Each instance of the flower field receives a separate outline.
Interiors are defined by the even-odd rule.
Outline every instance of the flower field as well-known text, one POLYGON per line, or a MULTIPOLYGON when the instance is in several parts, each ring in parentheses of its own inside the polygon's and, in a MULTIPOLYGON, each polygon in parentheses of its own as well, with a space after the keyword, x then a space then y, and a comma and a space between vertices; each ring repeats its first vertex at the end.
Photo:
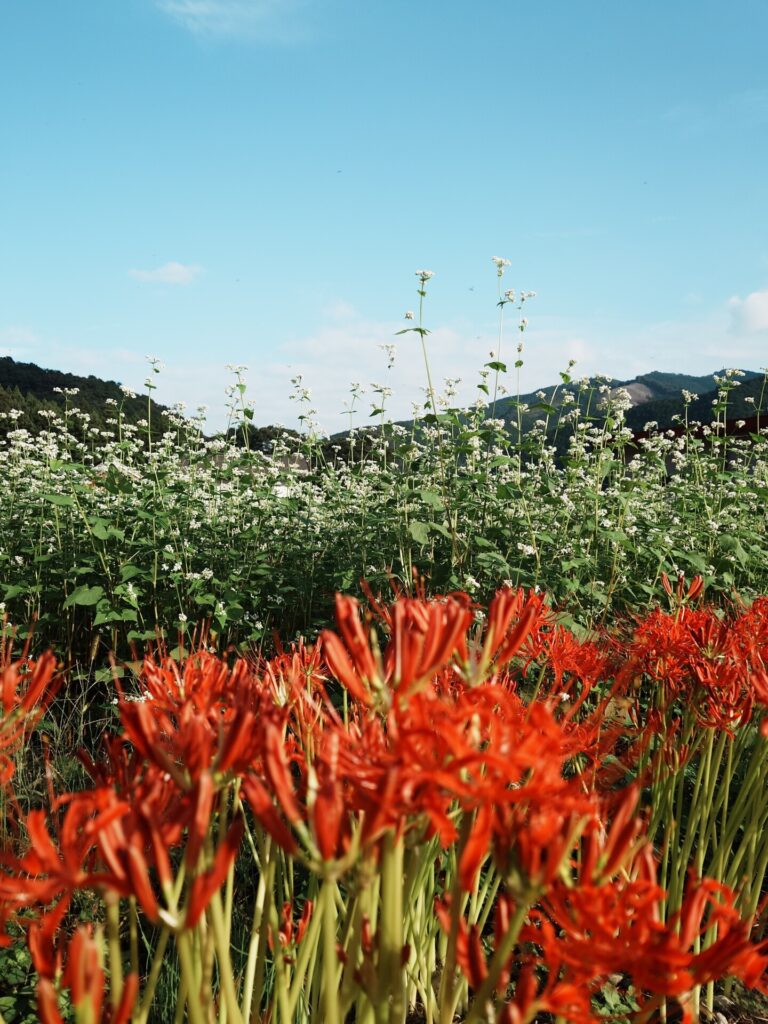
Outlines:
POLYGON ((314 429, 309 392, 296 381, 302 431, 257 446, 241 370, 230 392, 230 430, 207 438, 204 421, 171 411, 163 425, 126 423, 118 402, 102 430, 73 404, 46 414, 39 434, 4 423, 5 486, 0 497, 0 596, 4 618, 0 652, 0 1019, 5 1022, 292 1024, 416 1024, 695 1020, 768 993, 768 800, 768 434, 762 426, 764 379, 751 431, 734 436, 729 411, 740 373, 721 372, 710 423, 689 422, 690 395, 675 429, 632 432, 625 423, 629 397, 605 381, 562 375, 557 391, 530 409, 519 399, 528 294, 502 290, 506 261, 495 259, 499 289, 498 347, 480 374, 476 406, 461 411, 432 385, 424 317, 429 271, 419 271, 418 305, 402 334, 424 354, 427 402, 411 424, 390 421, 386 385, 374 385, 374 429, 355 429, 329 442, 314 429), (504 329, 514 309, 516 399, 505 395, 504 329))
POLYGON ((45 807, 26 811, 14 800, 11 757, 59 686, 54 658, 9 662, 2 679, 4 780, 7 829, 0 880, 0 914, 8 942, 26 942, 36 971, 39 1019, 90 1021, 213 1020, 242 1021, 531 1021, 544 1014, 579 1023, 610 1014, 648 1021, 678 1003, 688 1018, 709 1004, 720 978, 764 989, 768 947, 761 937, 768 850, 765 798, 768 600, 721 614, 701 600, 701 579, 669 588, 670 606, 581 641, 561 625, 539 594, 500 589, 485 612, 466 595, 400 597, 391 604, 337 597, 335 631, 326 630, 311 648, 299 643, 266 661, 226 660, 201 648, 180 661, 159 655, 147 659, 130 689, 117 682, 120 724, 93 756, 81 754, 89 784, 71 793, 52 789, 45 807))

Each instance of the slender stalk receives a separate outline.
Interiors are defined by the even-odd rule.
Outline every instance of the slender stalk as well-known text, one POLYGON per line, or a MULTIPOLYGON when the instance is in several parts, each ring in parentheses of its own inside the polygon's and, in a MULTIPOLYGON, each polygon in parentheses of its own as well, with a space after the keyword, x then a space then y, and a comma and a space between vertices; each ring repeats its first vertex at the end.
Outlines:
POLYGON ((323 883, 320 894, 322 922, 322 934, 323 1018, 324 1024, 341 1024, 338 987, 338 958, 336 950, 336 926, 337 922, 335 900, 335 884, 327 879, 323 883))

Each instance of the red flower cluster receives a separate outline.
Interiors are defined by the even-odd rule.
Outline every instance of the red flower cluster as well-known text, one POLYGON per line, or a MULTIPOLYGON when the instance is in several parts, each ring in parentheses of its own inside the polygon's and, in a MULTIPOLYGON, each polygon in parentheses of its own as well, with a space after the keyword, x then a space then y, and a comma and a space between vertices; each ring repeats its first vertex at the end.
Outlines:
MULTIPOLYGON (((326 630, 312 649, 299 645, 264 664, 228 663, 201 650, 179 667, 172 659, 145 662, 137 698, 120 692, 121 736, 106 740, 100 759, 82 758, 94 784, 89 791, 59 795, 47 812, 35 809, 23 819, 29 847, 1 860, 0 921, 24 924, 39 974, 41 1019, 58 1021, 54 983, 69 987, 75 1006, 87 998, 92 1020, 107 1019, 99 938, 79 930, 68 944, 61 938, 73 894, 86 890, 109 900, 132 898, 145 917, 178 939, 199 927, 221 954, 220 890, 231 877, 246 829, 258 863, 271 842, 282 848, 283 864, 298 859, 320 879, 322 931, 327 934, 328 886, 350 884, 350 893, 399 846, 432 853, 438 917, 455 946, 455 960, 482 1005, 492 998, 500 1021, 522 1024, 545 1012, 577 1022, 591 1019, 591 994, 611 973, 631 974, 648 1007, 657 996, 686 1000, 691 988, 728 973, 760 986, 768 959, 735 909, 735 893, 710 881, 691 878, 682 907, 664 921, 653 855, 636 810, 639 786, 626 787, 650 742, 640 711, 651 703, 649 722, 680 702, 690 702, 704 728, 738 729, 767 697, 768 599, 725 619, 710 609, 691 610, 682 591, 676 614, 653 613, 638 624, 628 645, 603 637, 580 641, 558 624, 540 596, 506 589, 495 595, 482 626, 467 595, 402 599, 365 615, 354 598, 337 597, 338 634, 326 630), (457 910, 493 877, 500 890, 491 916, 464 918, 457 910), (653 681, 662 700, 642 703, 646 680, 653 681), (341 710, 339 683, 348 693, 341 710)), ((0 749, 9 750, 53 676, 51 658, 3 675, 0 749)), ((300 917, 292 904, 272 907, 266 947, 287 952, 286 964, 309 960, 293 955, 309 933, 319 933, 309 898, 300 917)), ((361 947, 341 949, 345 980, 394 962, 391 947, 378 953, 370 908, 361 908, 348 928, 361 947)), ((110 1002, 114 1021, 125 1020, 136 993, 135 977, 110 1002)))

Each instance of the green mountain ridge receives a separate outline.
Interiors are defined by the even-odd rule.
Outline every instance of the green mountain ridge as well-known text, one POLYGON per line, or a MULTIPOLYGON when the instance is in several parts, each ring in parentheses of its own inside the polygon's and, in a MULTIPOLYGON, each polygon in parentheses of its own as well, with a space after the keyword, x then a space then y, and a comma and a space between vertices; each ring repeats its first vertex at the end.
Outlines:
MULTIPOLYGON (((568 392, 576 396, 582 411, 600 417, 600 408, 603 397, 599 392, 600 386, 607 383, 613 393, 621 388, 628 391, 634 403, 626 412, 626 425, 636 432, 643 432, 647 423, 655 422, 660 430, 667 429, 675 425, 674 417, 683 415, 685 407, 683 391, 695 396, 688 405, 689 421, 709 422, 712 418, 712 408, 717 403, 719 388, 714 379, 725 375, 725 369, 702 376, 654 371, 630 379, 616 380, 599 377, 584 381, 584 387, 578 379, 543 388, 516 398, 507 396, 496 402, 494 416, 503 419, 509 428, 517 429, 518 403, 526 407, 521 414, 524 429, 530 427, 534 421, 546 414, 548 407, 558 413, 562 407, 564 394, 568 392)), ((739 383, 729 394, 726 419, 749 418, 759 406, 765 389, 765 374, 745 369, 742 376, 734 379, 739 383), (749 397, 754 398, 754 406, 745 400, 749 397)), ((492 406, 488 405, 488 415, 492 415, 492 406)))
MULTIPOLYGON (((0 358, 0 437, 12 429, 25 429, 34 435, 45 429, 47 420, 40 412, 51 409, 61 414, 74 407, 90 416, 89 426, 104 430, 116 416, 115 402, 125 423, 136 424, 145 419, 150 409, 153 435, 165 429, 167 408, 143 396, 125 395, 119 382, 44 368, 6 356, 0 358), (65 394, 73 389, 77 389, 77 394, 65 394)), ((488 415, 503 419, 509 429, 516 430, 519 404, 523 429, 529 429, 535 420, 549 413, 554 423, 562 407, 563 395, 567 392, 575 395, 584 412, 600 417, 600 386, 607 382, 612 390, 625 387, 633 398, 633 406, 626 412, 626 424, 636 432, 642 432, 648 422, 655 422, 659 429, 668 429, 684 411, 683 390, 695 395, 687 408, 690 421, 709 422, 719 389, 713 378, 726 372, 722 370, 705 376, 654 371, 626 380, 591 378, 586 381, 568 380, 516 397, 506 396, 486 408, 488 415)), ((729 395, 727 416, 729 420, 748 419, 760 405, 766 389, 766 376, 746 369, 729 395)), ((270 448, 278 431, 273 426, 255 427, 249 423, 251 442, 262 448, 270 448)), ((345 437, 347 430, 333 436, 332 440, 345 437)))
POLYGON ((60 415, 75 408, 91 417, 87 425, 104 431, 109 425, 107 420, 115 420, 118 408, 123 422, 136 425, 151 413, 153 435, 166 429, 162 417, 168 411, 166 407, 147 399, 146 395, 132 397, 124 393, 119 382, 99 378, 93 375, 82 376, 62 371, 41 368, 37 364, 17 361, 8 356, 0 358, 0 436, 13 429, 24 429, 35 435, 47 427, 47 418, 40 413, 52 410, 60 415), (117 402, 117 408, 110 403, 117 402))

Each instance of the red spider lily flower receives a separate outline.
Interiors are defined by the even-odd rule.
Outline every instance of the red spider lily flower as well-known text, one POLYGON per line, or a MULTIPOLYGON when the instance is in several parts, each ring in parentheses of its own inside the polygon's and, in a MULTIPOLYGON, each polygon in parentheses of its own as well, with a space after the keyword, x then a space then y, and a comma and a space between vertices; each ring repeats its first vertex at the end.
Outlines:
POLYGON ((635 784, 623 792, 621 801, 608 829, 597 827, 595 823, 584 839, 581 858, 580 877, 591 882, 610 878, 619 873, 627 864, 631 863, 639 852, 646 845, 647 840, 643 832, 643 821, 635 814, 639 792, 639 788, 635 784))
POLYGON ((45 813, 39 810, 30 812, 24 822, 31 844, 30 849, 20 858, 8 856, 3 858, 4 874, 0 875, 0 900, 9 905, 21 906, 33 904, 47 905, 64 896, 68 898, 74 891, 95 884, 109 887, 117 881, 108 873, 94 872, 98 828, 105 826, 115 817, 127 810, 127 806, 115 801, 112 807, 99 806, 92 793, 70 800, 64 814, 57 845, 50 836, 45 813))
MULTIPOLYGON (((264 758, 265 780, 249 774, 243 782, 243 792, 256 818, 282 847, 294 853, 298 850, 295 835, 299 838, 309 856, 327 861, 343 857, 350 844, 353 816, 369 809, 371 819, 383 820, 373 812, 382 794, 378 787, 372 800, 365 791, 368 783, 357 778, 354 773, 364 757, 358 749, 359 740, 353 739, 341 726, 333 725, 317 736, 311 762, 295 761, 298 772, 294 783, 280 732, 276 728, 267 734, 268 750, 264 758)), ((381 770, 373 769, 377 781, 383 778, 381 770)))
MULTIPOLYGON (((69 992, 70 999, 77 1021, 87 1021, 93 1024, 128 1024, 133 1010, 138 990, 138 977, 134 972, 125 978, 119 1002, 115 1009, 104 1003, 105 981, 101 942, 95 939, 88 928, 80 926, 69 941, 66 956, 66 963, 62 978, 62 987, 69 992)), ((52 976, 42 971, 37 990, 39 1019, 44 1024, 63 1024, 63 1018, 59 1011, 59 1002, 52 976)))
POLYGON ((5 666, 0 677, 0 701, 2 705, 2 715, 0 719, 0 785, 5 785, 10 781, 14 773, 12 754, 23 735, 33 727, 58 688, 61 681, 54 678, 56 667, 56 658, 49 651, 36 661, 22 660, 5 666))
POLYGON ((499 820, 494 841, 494 855, 498 863, 509 872, 511 879, 519 876, 517 884, 526 890, 532 887, 544 892, 567 870, 578 838, 591 820, 589 804, 585 801, 582 810, 578 812, 538 807, 514 807, 498 815, 499 820))
POLYGON ((387 683, 396 692, 404 696, 424 685, 456 656, 464 662, 467 658, 466 633, 473 619, 467 597, 459 595, 427 601, 402 597, 390 608, 391 634, 380 663, 372 648, 359 616, 359 604, 355 599, 337 595, 336 602, 337 625, 343 641, 326 629, 321 635, 324 655, 331 672, 364 706, 372 706, 387 683))
POLYGON ((552 676, 542 689, 544 695, 560 703, 569 717, 573 718, 593 689, 599 682, 607 680, 612 675, 611 654, 594 641, 579 641, 568 631, 557 625, 553 630, 542 634, 540 639, 541 653, 552 676))
POLYGON ((351 695, 363 705, 372 706, 374 701, 369 688, 370 682, 377 676, 361 678, 353 661, 340 638, 328 630, 323 630, 320 635, 320 639, 325 660, 332 674, 348 691, 351 695))
POLYGON ((55 938, 62 922, 69 908, 69 899, 60 900, 58 905, 32 922, 29 926, 27 934, 27 944, 35 969, 41 977, 54 978, 60 969, 61 963, 60 951, 56 947, 55 938))
POLYGON ((286 756, 286 743, 281 731, 272 723, 268 723, 265 732, 264 766, 268 778, 277 797, 279 803, 289 822, 294 825, 300 822, 302 818, 301 812, 296 798, 288 760, 286 756))
POLYGON ((553 1015, 556 1019, 576 1024, 598 1024, 606 1019, 592 1011, 589 989, 584 986, 558 981, 555 972, 549 971, 543 984, 537 976, 536 964, 527 963, 520 967, 513 998, 502 1007, 497 1018, 499 1024, 527 1024, 539 1019, 542 1014, 553 1015))
POLYGON ((240 815, 231 824, 224 838, 219 844, 211 867, 195 877, 190 887, 185 925, 189 929, 195 926, 209 904, 214 894, 221 888, 236 857, 244 831, 244 821, 240 815))
POLYGON ((260 752, 261 737, 257 726, 260 718, 268 718, 275 709, 269 679, 258 678, 245 660, 240 660, 230 669, 226 662, 205 652, 187 657, 182 670, 171 660, 161 666, 150 660, 145 661, 140 684, 144 691, 140 700, 128 699, 120 692, 120 716, 126 736, 143 758, 171 775, 183 790, 193 789, 203 772, 211 771, 217 787, 232 776, 245 772, 260 752))
POLYGON ((298 845, 290 829, 278 812, 268 791, 262 782, 254 775, 248 775, 242 781, 242 792, 256 819, 282 849, 287 853, 294 855, 298 852, 298 845))
POLYGON ((349 690, 350 694, 362 703, 369 706, 374 702, 370 687, 381 684, 379 668, 370 647, 370 640, 361 622, 359 612, 359 602, 354 598, 336 594, 336 621, 342 640, 330 630, 323 630, 320 635, 324 657, 333 675, 349 690))
POLYGON ((459 873, 460 883, 463 890, 469 892, 473 889, 475 880, 483 862, 488 854, 493 822, 493 806, 488 803, 479 807, 466 843, 462 852, 459 863, 459 873))
POLYGON ((210 771, 203 771, 197 780, 193 795, 194 813, 191 817, 185 855, 185 862, 188 869, 193 870, 196 866, 201 849, 210 829, 214 795, 213 780, 210 771))
POLYGON ((343 854, 343 841, 347 839, 349 806, 345 803, 343 782, 339 775, 340 732, 335 730, 323 738, 323 744, 314 764, 310 767, 310 775, 308 779, 307 809, 313 832, 322 858, 327 861, 343 854))
POLYGON ((684 603, 693 601, 702 593, 704 586, 704 582, 702 576, 696 575, 692 580, 686 592, 685 583, 685 575, 680 572, 674 589, 666 572, 662 572, 660 578, 664 589, 668 596, 674 597, 676 603, 681 607, 684 603))
POLYGON ((541 595, 529 592, 527 596, 522 589, 505 588, 498 591, 489 605, 481 665, 487 666, 494 662, 497 668, 501 668, 514 657, 534 630, 540 627, 549 612, 541 595))
MULTIPOLYGON (((500 1006, 494 1018, 505 1024, 527 1024, 543 1013, 551 1013, 575 1024, 592 1024, 596 1019, 591 1010, 589 986, 558 980, 559 971, 557 963, 545 960, 540 963, 535 956, 529 955, 524 959, 514 949, 499 975, 494 988, 495 993, 507 993, 513 972, 515 974, 514 995, 500 1006)), ((456 962, 473 991, 477 992, 486 981, 488 974, 488 960, 478 924, 467 925, 462 916, 459 920, 455 950, 456 962)), ((498 898, 494 920, 493 946, 488 953, 491 957, 508 931, 516 905, 505 893, 498 898)), ((435 903, 435 911, 441 926, 447 935, 451 933, 451 898, 447 897, 435 903)))
MULTIPOLYGON (((300 945, 312 917, 314 906, 312 899, 306 899, 298 922, 294 922, 293 905, 292 901, 286 901, 283 905, 280 916, 280 926, 278 932, 278 936, 281 947, 285 950, 300 945)), ((274 940, 272 930, 268 936, 269 949, 274 950, 274 940)), ((287 958, 287 962, 293 961, 287 958)))
MULTIPOLYGON (((755 943, 750 940, 750 922, 743 920, 735 908, 736 893, 711 880, 691 880, 681 909, 664 924, 660 916, 665 892, 656 884, 656 871, 649 845, 612 879, 604 878, 594 885, 587 876, 602 863, 616 862, 615 849, 608 859, 591 854, 584 858, 578 878, 567 883, 557 881, 543 901, 545 915, 534 910, 530 924, 521 937, 543 948, 546 962, 559 964, 566 972, 567 980, 583 984, 617 973, 630 975, 637 989, 661 997, 674 997, 684 1004, 694 987, 733 975, 752 987, 767 988, 768 942, 755 943), (693 951, 695 941, 714 929, 717 937, 700 952, 693 951)), ((616 825, 619 836, 626 834, 627 823, 616 825)))
POLYGON ((392 634, 384 654, 384 663, 387 676, 396 692, 405 695, 427 682, 456 656, 463 661, 467 660, 466 633, 473 619, 473 614, 466 601, 453 596, 445 599, 426 602, 413 599, 401 599, 392 607, 392 634))
MULTIPOLYGON (((752 678, 763 662, 760 651, 742 617, 720 619, 714 609, 705 607, 694 610, 683 608, 674 616, 655 611, 639 622, 619 674, 621 682, 630 688, 645 675, 660 686, 661 707, 667 713, 677 698, 695 714, 699 722, 706 727, 731 729, 749 719, 755 698, 752 678)), ((759 610, 749 623, 761 634, 761 614, 759 610)))

